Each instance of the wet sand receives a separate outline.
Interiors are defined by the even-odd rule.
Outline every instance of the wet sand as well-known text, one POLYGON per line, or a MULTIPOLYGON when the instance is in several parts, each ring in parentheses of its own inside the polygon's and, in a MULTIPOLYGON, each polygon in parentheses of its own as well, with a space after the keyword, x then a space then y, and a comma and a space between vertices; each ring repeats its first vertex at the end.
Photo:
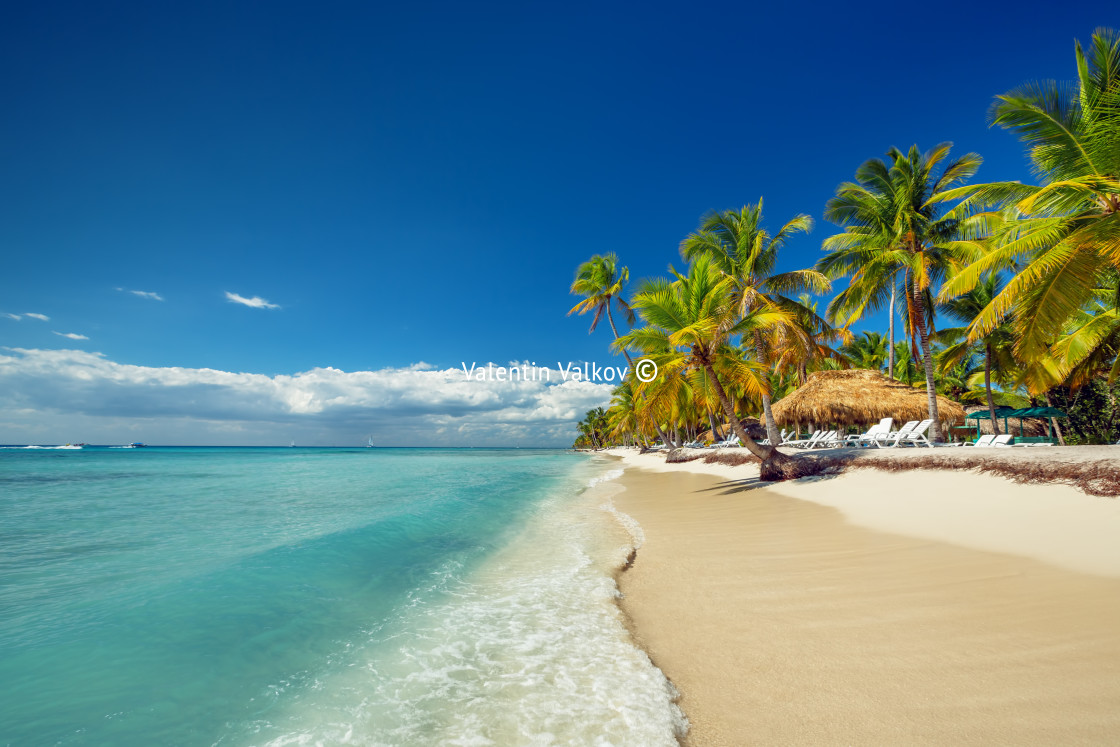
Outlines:
MULTIPOLYGON (((810 744, 1103 744, 1120 742, 1120 578, 1076 571, 1020 553, 990 551, 934 539, 857 526, 838 507, 793 497, 748 481, 676 471, 656 473, 629 467, 620 480, 626 489, 612 498, 618 509, 638 520, 645 538, 633 566, 618 579, 635 637, 682 692, 681 705, 692 724, 688 745, 810 744)), ((837 484, 798 484, 795 491, 838 491, 837 484)), ((1077 535, 1065 539, 1071 548, 1079 544, 1077 535)), ((998 536, 998 521, 987 528, 998 536)))

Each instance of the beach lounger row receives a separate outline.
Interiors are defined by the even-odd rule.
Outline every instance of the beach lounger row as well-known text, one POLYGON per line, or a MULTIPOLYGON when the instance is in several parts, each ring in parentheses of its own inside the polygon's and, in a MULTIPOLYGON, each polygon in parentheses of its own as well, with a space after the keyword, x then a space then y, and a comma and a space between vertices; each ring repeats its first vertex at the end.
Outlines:
POLYGON ((1015 437, 1011 434, 1002 434, 1000 435, 984 435, 978 438, 976 442, 972 443, 966 443, 965 446, 983 448, 1032 447, 1048 447, 1054 444, 1046 442, 1036 443, 1019 443, 1013 444, 1009 442, 1015 437))
MULTIPOLYGON (((865 448, 896 448, 902 446, 922 446, 933 447, 926 434, 933 420, 909 421, 896 431, 892 431, 893 419, 888 417, 868 429, 867 433, 842 436, 836 431, 817 430, 807 438, 797 438, 796 432, 787 433, 783 428, 778 446, 802 449, 835 448, 850 446, 865 448)), ((963 446, 985 448, 1026 447, 1052 446, 1052 443, 1009 443, 1015 437, 1010 434, 981 436, 975 443, 965 443, 963 446)), ((733 435, 715 444, 711 448, 728 448, 742 446, 738 436, 733 435)), ((685 444, 689 448, 706 448, 699 441, 685 444)), ((770 445, 770 438, 759 441, 760 445, 770 445)), ((961 444, 946 444, 954 447, 961 444)))

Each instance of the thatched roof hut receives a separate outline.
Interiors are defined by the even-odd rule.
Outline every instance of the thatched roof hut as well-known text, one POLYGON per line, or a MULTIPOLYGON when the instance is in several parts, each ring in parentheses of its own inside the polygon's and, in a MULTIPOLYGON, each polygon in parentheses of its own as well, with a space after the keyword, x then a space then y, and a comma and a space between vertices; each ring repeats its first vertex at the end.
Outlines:
MULTIPOLYGON (((866 370, 836 370, 811 373, 806 384, 774 404, 772 410, 777 423, 783 425, 829 424, 846 425, 867 425, 891 416, 897 424, 911 420, 924 420, 928 415, 928 403, 925 389, 913 388, 902 382, 893 381, 878 371, 866 370)), ((964 422, 965 412, 961 405, 938 394, 937 399, 940 419, 944 423, 964 422)))

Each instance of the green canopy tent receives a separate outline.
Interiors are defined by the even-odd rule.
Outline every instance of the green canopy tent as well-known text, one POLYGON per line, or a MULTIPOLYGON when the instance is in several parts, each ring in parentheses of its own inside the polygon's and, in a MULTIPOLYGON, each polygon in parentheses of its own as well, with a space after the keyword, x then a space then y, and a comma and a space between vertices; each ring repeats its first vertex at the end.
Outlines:
POLYGON ((1048 438, 1053 438, 1053 418, 1069 418, 1066 413, 1056 408, 1050 407, 1034 407, 1014 410, 1006 415, 1010 417, 1018 417, 1020 420, 1020 436, 1023 436, 1022 427, 1022 419, 1027 418, 1039 418, 1046 419, 1048 430, 1048 438))
MULTIPOLYGON (((1007 419, 1014 416, 1019 410, 1006 406, 999 406, 995 408, 995 414, 997 419, 1002 417, 1004 421, 1004 431, 1006 434, 1009 430, 1007 419)), ((986 408, 971 413, 966 416, 966 420, 971 419, 976 420, 977 434, 977 438, 981 436, 980 425, 980 420, 990 420, 989 412, 986 408)))

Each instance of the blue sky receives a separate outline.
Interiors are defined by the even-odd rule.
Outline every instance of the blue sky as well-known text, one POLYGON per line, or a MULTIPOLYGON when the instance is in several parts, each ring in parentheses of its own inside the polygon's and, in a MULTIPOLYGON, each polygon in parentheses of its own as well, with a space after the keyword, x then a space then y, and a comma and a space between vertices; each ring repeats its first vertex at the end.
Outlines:
POLYGON ((341 372, 450 371, 464 363, 610 361, 605 330, 587 335, 588 319, 566 318, 573 269, 593 253, 617 251, 635 279, 662 273, 703 213, 764 199, 772 227, 803 211, 818 220, 814 232, 789 244, 784 266, 809 266, 834 228, 820 218, 826 200, 863 160, 916 142, 924 149, 944 140, 985 157, 981 180, 1031 178, 1017 140, 985 123, 992 96, 1035 78, 1073 78, 1073 43, 1107 20, 1092 6, 1017 3, 904 6, 896 3, 776 7, 736 4, 148 3, 6 5, 1 12, 0 231, 5 269, 0 278, 0 442, 145 440, 160 443, 348 443, 372 433, 389 444, 569 443, 573 413, 599 402, 609 387, 489 393, 493 408, 479 404, 479 392, 392 409, 351 380, 332 398, 312 387, 313 419, 282 396, 208 380, 201 369, 253 377, 277 391, 285 378, 331 368, 341 372), (201 389, 181 397, 187 380, 201 389))

